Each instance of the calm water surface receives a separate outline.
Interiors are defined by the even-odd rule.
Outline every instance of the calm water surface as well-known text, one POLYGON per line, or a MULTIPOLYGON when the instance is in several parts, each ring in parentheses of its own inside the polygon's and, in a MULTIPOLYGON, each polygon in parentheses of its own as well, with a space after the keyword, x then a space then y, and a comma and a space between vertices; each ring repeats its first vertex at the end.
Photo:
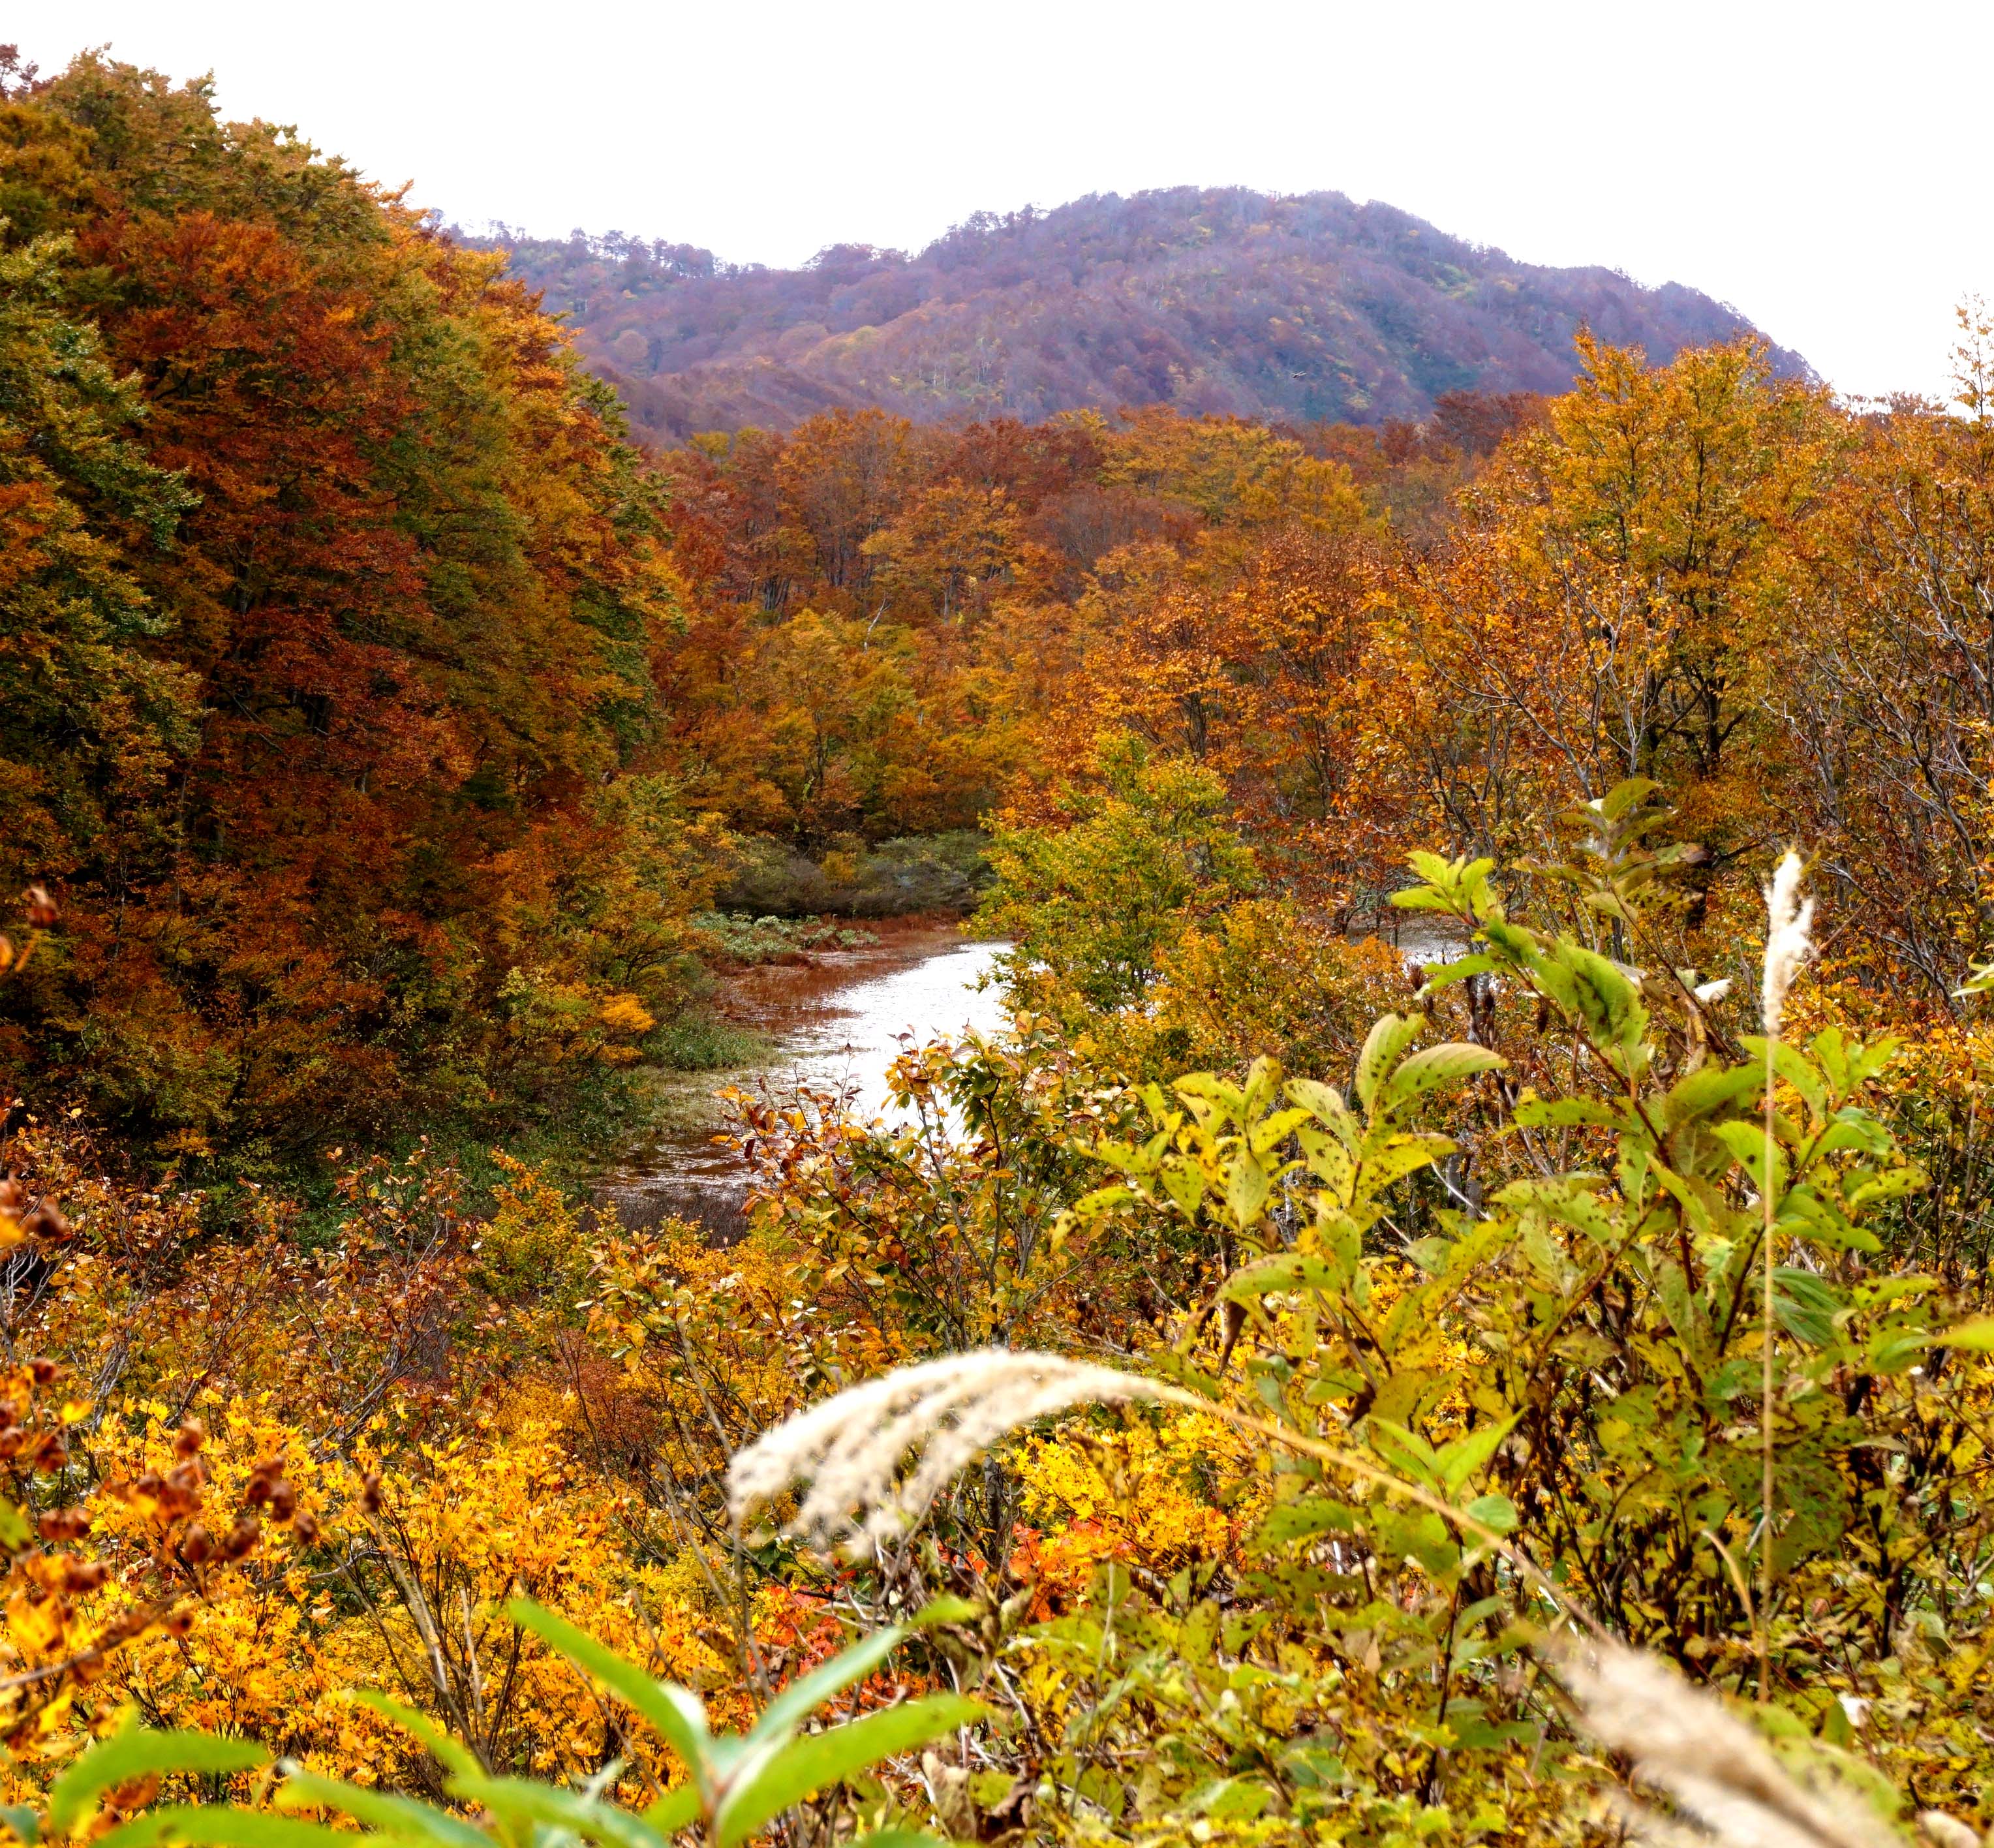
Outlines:
POLYGON ((723 1085, 847 1091, 851 1113, 864 1119, 887 1112, 886 1068, 910 1044, 958 1036, 966 1029, 992 1032, 1002 1023, 1002 993, 995 985, 978 989, 1005 945, 964 940, 952 924, 888 924, 879 927, 879 941, 854 949, 814 953, 808 965, 771 967, 748 972, 729 986, 725 1010, 729 1017, 761 1030, 775 1042, 775 1055, 764 1065, 673 1081, 662 1094, 658 1126, 601 1183, 596 1192, 629 1226, 649 1226, 669 1215, 684 1216, 726 1236, 738 1229, 749 1174, 735 1155, 712 1141, 721 1124, 713 1094, 723 1085))

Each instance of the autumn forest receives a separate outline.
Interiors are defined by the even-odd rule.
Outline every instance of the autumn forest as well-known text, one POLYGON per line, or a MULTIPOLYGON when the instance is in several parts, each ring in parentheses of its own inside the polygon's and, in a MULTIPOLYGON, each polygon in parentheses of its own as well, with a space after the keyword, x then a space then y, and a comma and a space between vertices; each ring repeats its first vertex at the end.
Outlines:
POLYGON ((1708 297, 1513 262, 1383 207, 1191 188, 968 222, 918 255, 838 245, 802 271, 731 269, 689 245, 467 234, 285 129, 223 121, 211 93, 91 52, 53 75, 0 53, 0 1833, 50 1845, 436 1848, 1583 1843, 1971 1843, 1994 1821, 1994 321, 1961 308, 1953 396, 1852 401, 1708 297), (908 1036, 876 1116, 835 1090, 769 1082, 742 985, 914 918, 992 946, 1002 1028, 908 1036), (739 1227, 622 1215, 601 1176, 688 1095, 751 1184, 739 1227))

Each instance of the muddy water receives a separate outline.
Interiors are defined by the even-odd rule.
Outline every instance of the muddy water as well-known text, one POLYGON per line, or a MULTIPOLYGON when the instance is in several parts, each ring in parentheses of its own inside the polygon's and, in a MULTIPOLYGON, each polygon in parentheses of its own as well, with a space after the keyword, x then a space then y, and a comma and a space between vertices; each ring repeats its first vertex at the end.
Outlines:
POLYGON ((714 1093, 725 1085, 845 1090, 853 1115, 868 1119, 888 1109, 885 1072, 907 1044, 957 1035, 967 1027, 992 1032, 1002 1023, 1001 992, 994 986, 979 990, 975 984, 992 970, 1002 944, 964 941, 954 924, 886 922, 872 927, 878 941, 853 949, 812 952, 809 962, 750 971, 729 983, 723 1005, 726 1015, 769 1036, 775 1051, 766 1062, 732 1071, 675 1078, 661 1087, 655 1127, 597 1187, 598 1201, 615 1205, 624 1224, 641 1227, 673 1215, 705 1225, 721 1237, 738 1230, 749 1175, 738 1157, 713 1140, 721 1124, 714 1093))

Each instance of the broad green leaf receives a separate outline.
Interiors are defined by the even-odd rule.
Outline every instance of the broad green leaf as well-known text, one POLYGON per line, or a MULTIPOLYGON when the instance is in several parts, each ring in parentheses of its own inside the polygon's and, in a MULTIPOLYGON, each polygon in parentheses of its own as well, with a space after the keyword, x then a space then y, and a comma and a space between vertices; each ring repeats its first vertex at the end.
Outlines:
POLYGON ((1340 1287, 1344 1280, 1337 1270, 1317 1257, 1289 1252, 1236 1270, 1225 1281, 1218 1293, 1219 1301, 1245 1302, 1270 1294, 1311 1288, 1331 1291, 1340 1287))
POLYGON ((1931 1346, 1946 1344, 1926 1332, 1898 1329, 1874 1331, 1862 1347, 1862 1365, 1866 1370, 1884 1376, 1898 1375, 1917 1363, 1931 1346))
POLYGON ((1279 1066, 1269 1056, 1260 1055, 1252 1061, 1242 1095, 1240 1121, 1243 1128, 1262 1116, 1273 1100, 1279 1083, 1279 1066))
POLYGON ((1514 1531, 1519 1524, 1519 1515, 1513 1504, 1506 1495, 1491 1493, 1478 1497, 1466 1504, 1464 1512, 1482 1527, 1501 1535, 1514 1531))
POLYGON ((1871 1044, 1849 1039, 1838 1027, 1830 1027, 1815 1036, 1809 1047, 1829 1079, 1837 1102, 1846 1098, 1886 1068, 1903 1047, 1903 1042, 1893 1035, 1885 1035, 1871 1044))
POLYGON ((1427 1441, 1403 1425, 1372 1413, 1366 1423, 1373 1446, 1392 1466, 1424 1487, 1437 1490, 1443 1486, 1441 1460, 1427 1441))
POLYGON ((1714 1228, 1713 1209, 1722 1210, 1724 1202, 1716 1190, 1700 1178, 1681 1176, 1658 1161, 1650 1160, 1646 1168, 1663 1190, 1678 1203, 1693 1234, 1706 1235, 1714 1228))
POLYGON ((903 1640, 906 1632, 900 1627, 890 1627, 872 1633, 794 1682, 773 1699, 749 1733, 751 1741, 757 1743, 791 1733, 813 1710, 845 1689, 866 1678, 903 1640))
POLYGON ((929 1600, 906 1623, 905 1628, 910 1631, 973 1621, 984 1614, 985 1607, 969 1599, 944 1593, 929 1600))
POLYGON ((1352 1191, 1355 1171, 1349 1148, 1362 1139, 1355 1134, 1346 1139, 1308 1125, 1297 1133, 1309 1171, 1335 1192, 1339 1198, 1348 1199, 1352 1191))
POLYGON ((642 1820, 660 1836, 668 1836, 690 1825, 701 1813, 700 1791, 690 1781, 660 1795, 642 1813, 642 1820))
POLYGON ((1282 1755, 1281 1764, 1297 1786, 1308 1789, 1338 1790, 1345 1782, 1348 1775, 1344 1759, 1311 1740, 1287 1749, 1282 1755))
POLYGON ((480 1774, 481 1769, 475 1757, 464 1745, 423 1714, 377 1691, 367 1689, 352 1689, 350 1698, 381 1715, 422 1743, 444 1768, 456 1774, 480 1774))
POLYGON ((1775 1572, 1783 1574, 1803 1561, 1831 1549, 1847 1531, 1855 1508, 1840 1470, 1820 1446, 1811 1443, 1781 1454, 1775 1497, 1778 1506, 1787 1511, 1773 1548, 1775 1572))
POLYGON ((1286 1095, 1297 1106, 1307 1109, 1321 1123, 1333 1128, 1348 1128, 1352 1123, 1352 1114, 1341 1093, 1332 1087, 1314 1080, 1298 1078, 1289 1080, 1284 1089, 1286 1095))
POLYGON ((479 1803, 498 1815, 517 1818, 573 1833, 605 1848, 667 1848, 663 1838, 645 1821, 613 1805, 591 1800, 570 1791, 527 1778, 479 1776, 454 1779, 451 1792, 479 1803))
POLYGON ((1459 1699, 1449 1702, 1445 1723, 1456 1747, 1474 1752, 1494 1751, 1511 1744, 1533 1744, 1542 1737, 1543 1727, 1528 1721, 1492 1723, 1487 1719, 1483 1703, 1477 1700, 1459 1699))
POLYGON ((150 1848, 151 1844, 166 1842, 194 1844, 195 1848, 353 1848, 354 1833, 275 1812, 218 1805, 169 1806, 151 1809, 96 1838, 92 1848, 150 1848))
POLYGON ((932 1695, 879 1711, 817 1733, 795 1740, 740 1787, 729 1791, 714 1820, 718 1848, 730 1848, 757 1833, 781 1812, 831 1785, 841 1782, 886 1759, 913 1749, 984 1717, 988 1710, 980 1703, 959 1695, 932 1695))
POLYGON ((1389 903, 1404 909, 1472 910, 1478 917, 1485 915, 1492 907, 1485 889, 1495 862, 1486 857, 1470 862, 1464 856, 1450 862, 1427 850, 1417 850, 1408 855, 1407 864, 1427 885, 1423 888, 1404 889, 1390 894, 1389 903))
POLYGON ((1194 1814, 1209 1818, 1249 1821, 1262 1815, 1275 1795, 1266 1785, 1249 1778, 1228 1776, 1215 1779, 1197 1788, 1183 1799, 1184 1806, 1194 1814))
POLYGON ((1201 1665, 1210 1663, 1221 1630, 1220 1612, 1216 1602, 1208 1598, 1200 1600, 1191 1611, 1176 1634, 1176 1652, 1180 1658, 1192 1663, 1201 1665))
MULTIPOLYGON (((1790 1085, 1805 1102, 1812 1115, 1818 1119, 1828 1113, 1828 1086, 1821 1072, 1788 1041, 1775 1042, 1772 1051, 1776 1077, 1790 1085)), ((1756 1071, 1763 1075, 1768 1042, 1761 1036, 1746 1036, 1741 1043, 1752 1060, 1756 1071)))
POLYGON ((1853 1223, 1830 1202, 1822 1198, 1812 1188, 1804 1186, 1790 1189, 1780 1202, 1777 1223, 1782 1234, 1804 1238, 1811 1244, 1835 1250, 1854 1250, 1874 1253, 1882 1249, 1879 1239, 1853 1223))
POLYGON ((1187 1218, 1194 1218, 1204 1196, 1204 1184, 1203 1171, 1196 1162, 1182 1156, 1167 1160, 1161 1165, 1160 1174, 1166 1194, 1187 1218))
POLYGON ((300 1770, 292 1771, 276 1792, 276 1802, 284 1809, 307 1807, 333 1810, 385 1833, 429 1839, 454 1848, 492 1848, 490 1836, 462 1817, 415 1798, 376 1789, 362 1788, 300 1770))
POLYGON ((1355 1510, 1341 1503, 1321 1497, 1305 1497, 1278 1504, 1270 1510, 1248 1542, 1252 1551, 1264 1551, 1328 1532, 1355 1533, 1359 1531, 1359 1517, 1355 1510))
POLYGON ((1994 1317, 1983 1317, 1966 1322, 1929 1338, 1931 1343, 1984 1352, 1994 1351, 1994 1317))
POLYGON ((1700 1373, 1708 1374, 1720 1359, 1715 1334, 1701 1298, 1694 1291, 1681 1264, 1672 1256, 1659 1259, 1654 1264, 1653 1276, 1657 1296, 1685 1356, 1700 1373))
POLYGON ((89 1749, 63 1773, 50 1791, 48 1808, 48 1832, 53 1835, 67 1835, 74 1829, 104 1791, 149 1775, 184 1772, 222 1774, 255 1768, 269 1761, 269 1752, 253 1743, 200 1733, 152 1731, 129 1723, 119 1731, 89 1749))
POLYGON ((1443 894, 1417 888, 1408 888, 1393 893, 1388 901, 1397 909, 1445 913, 1453 913, 1455 908, 1443 894))
POLYGON ((33 1529, 22 1510, 12 1502, 0 1499, 0 1549, 11 1554, 22 1551, 34 1543, 35 1535, 33 1529))
POLYGON ((1368 1112, 1373 1108, 1379 1084, 1407 1047, 1426 1025, 1424 1017, 1417 1014, 1404 1017, 1387 1013, 1376 1022, 1358 1057, 1354 1085, 1358 1096, 1368 1112))
POLYGON ((1550 1181, 1522 1181, 1509 1184, 1496 1197, 1499 1204, 1518 1209, 1534 1208, 1547 1216, 1581 1232, 1605 1249, 1618 1248, 1626 1230, 1591 1189, 1596 1183, 1585 1175, 1569 1175, 1550 1181))
POLYGON ((1273 1151, 1292 1133, 1310 1120, 1313 1113, 1304 1109, 1297 1108, 1273 1111, 1254 1125, 1247 1141, 1254 1154, 1264 1157, 1273 1151))
POLYGON ((1526 1213, 1521 1223, 1519 1240, 1523 1256, 1543 1282, 1561 1298, 1568 1294, 1582 1274, 1551 1235, 1543 1216, 1539 1212, 1526 1213))
POLYGON ((709 1775, 711 1741, 701 1703, 685 1689, 658 1682, 594 1639, 530 1599, 514 1599, 505 1608, 514 1621, 564 1654, 650 1721, 679 1755, 695 1779, 704 1785, 709 1775))
POLYGON ((1452 1242, 1443 1235, 1434 1234, 1419 1238, 1405 1247, 1405 1254, 1417 1267, 1434 1277, 1445 1273, 1453 1249, 1452 1242))
POLYGON ((1748 1097, 1756 1098, 1763 1086, 1763 1065, 1742 1065, 1735 1066, 1707 1065, 1678 1082, 1666 1093, 1660 1104, 1660 1115, 1663 1127, 1669 1130, 1739 1106, 1748 1097))
POLYGON ((1404 1176, 1431 1166, 1454 1153, 1458 1145, 1451 1137, 1434 1133, 1412 1134, 1393 1135, 1365 1149, 1353 1192, 1353 1205, 1372 1200, 1404 1176))
POLYGON ((1584 806, 1608 821, 1618 821, 1630 810, 1636 807, 1662 787, 1650 778, 1636 776, 1623 780, 1605 795, 1584 806))
POLYGON ((1461 1551, 1444 1520, 1437 1514, 1380 1507, 1372 1512, 1370 1523, 1375 1545, 1379 1552, 1413 1558, 1430 1572, 1441 1577, 1460 1565, 1461 1551))
POLYGON ((1765 1171, 1766 1140, 1762 1124, 1745 1121, 1733 1121, 1714 1125, 1714 1133, 1743 1167, 1761 1195, 1769 1193, 1776 1202, 1785 1194, 1789 1175, 1787 1155, 1776 1137, 1772 1143, 1772 1177, 1769 1188, 1765 1171))
POLYGON ((1887 1155, 1894 1146, 1889 1130, 1866 1112, 1853 1106, 1845 1106, 1836 1113, 1835 1121, 1815 1147, 1818 1156, 1851 1150, 1878 1157, 1887 1155))
POLYGON ((1575 1099, 1543 1099, 1528 1097, 1519 1102, 1513 1114, 1514 1121, 1522 1126, 1590 1126, 1611 1129, 1619 1127, 1622 1120, 1621 1114, 1607 1106, 1591 1100, 1575 1099))
POLYGON ((1447 1444, 1438 1453, 1440 1476, 1449 1496, 1455 1495, 1475 1473, 1484 1467, 1521 1417, 1519 1413, 1482 1425, 1466 1435, 1447 1444))
POLYGON ((1816 1347, 1825 1345, 1834 1335, 1834 1316, 1843 1305, 1842 1294, 1829 1281, 1811 1271, 1795 1267, 1776 1266, 1773 1272, 1775 1315, 1781 1327, 1794 1337, 1816 1347))
POLYGON ((1610 959, 1568 941, 1561 941, 1554 953, 1557 962, 1569 971, 1578 1010, 1595 1045, 1603 1051, 1611 1050, 1631 1055, 1646 1034, 1649 1015, 1634 984, 1610 959))
POLYGON ((1525 972, 1540 990, 1564 1009, 1569 1017, 1578 1012, 1569 972, 1545 958, 1533 932, 1499 920, 1485 921, 1481 934, 1509 965, 1525 972))
POLYGON ((1242 1120, 1245 1095, 1242 1089, 1213 1073, 1201 1072, 1188 1075, 1177 1080, 1173 1088, 1193 1105, 1201 1123, 1208 1124, 1211 1116, 1216 1115, 1234 1124, 1242 1120))
POLYGON ((1319 1250, 1329 1261, 1334 1280, 1328 1287, 1348 1288, 1358 1281, 1362 1260, 1363 1229, 1351 1215, 1337 1209, 1326 1195, 1318 1197, 1316 1222, 1319 1250))
POLYGON ((1505 1066, 1507 1061, 1489 1048, 1458 1041, 1427 1048, 1404 1060, 1392 1073, 1382 1088, 1378 1107, 1382 1111, 1396 1111, 1427 1092, 1458 1085, 1477 1075, 1505 1066))
POLYGON ((1491 972, 1499 966, 1494 958, 1476 953, 1439 965, 1424 967, 1421 998, 1439 992, 1458 982, 1479 974, 1491 972))
POLYGON ((1269 1179, 1262 1164, 1249 1153, 1242 1151, 1233 1162, 1228 1178, 1225 1202, 1235 1223, 1242 1231, 1257 1222, 1269 1196, 1269 1179))
POLYGON ((1845 1195, 1851 1208, 1859 1210, 1875 1201, 1903 1196, 1922 1190, 1928 1183, 1928 1176, 1916 1165, 1903 1164, 1859 1178, 1851 1177, 1845 1195))

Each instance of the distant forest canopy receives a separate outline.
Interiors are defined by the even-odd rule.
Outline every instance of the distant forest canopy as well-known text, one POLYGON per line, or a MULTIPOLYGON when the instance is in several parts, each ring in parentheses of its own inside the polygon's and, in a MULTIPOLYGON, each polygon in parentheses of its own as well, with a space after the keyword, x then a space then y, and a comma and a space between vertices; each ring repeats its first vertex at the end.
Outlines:
MULTIPOLYGON (((591 367, 622 390, 639 431, 656 441, 747 427, 787 429, 827 409, 879 407, 923 423, 1001 417, 1036 423, 1063 412, 1163 404, 1184 413, 1290 423, 1420 421, 1451 391, 1562 393, 1581 369, 1574 337, 1584 327, 1606 344, 1641 347, 1653 361, 1757 331, 1733 309, 1680 283, 1646 289, 1612 269, 1530 266, 1445 234, 1403 211, 1327 191, 1283 197, 1239 188, 1183 188, 1091 196, 1047 212, 978 213, 916 255, 860 245, 834 245, 797 270, 725 264, 704 249, 611 234, 543 241, 502 226, 459 242, 509 252, 513 272, 567 318, 591 367)), ((1773 371, 1799 379, 1811 375, 1799 355, 1773 348, 1773 371)))

